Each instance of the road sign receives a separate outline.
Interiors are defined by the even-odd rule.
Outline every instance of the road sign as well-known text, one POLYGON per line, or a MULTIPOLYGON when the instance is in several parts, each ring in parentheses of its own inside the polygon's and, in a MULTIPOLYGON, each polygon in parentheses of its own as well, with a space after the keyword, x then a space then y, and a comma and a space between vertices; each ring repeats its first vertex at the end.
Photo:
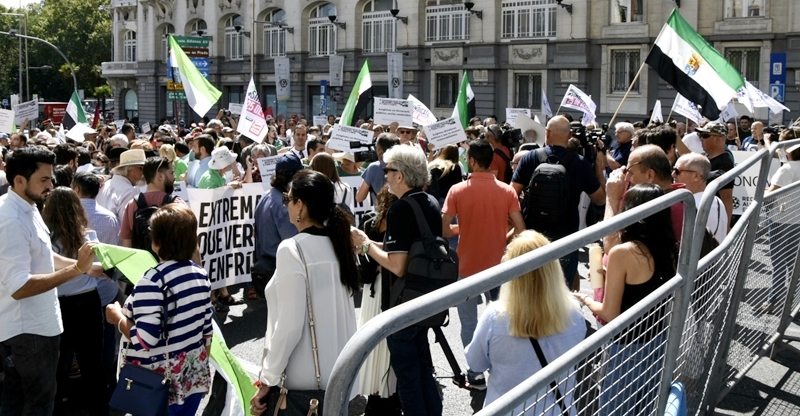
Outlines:
POLYGON ((172 82, 174 81, 170 78, 167 82, 167 89, 170 91, 182 91, 183 89, 183 85, 178 82, 172 82))
MULTIPOLYGON (((206 68, 198 68, 199 72, 207 79, 209 79, 210 75, 210 70, 206 68)), ((167 73, 167 78, 171 80, 172 78, 173 80, 173 68, 168 68, 167 73)), ((176 75, 174 78, 176 83, 180 83, 180 81, 176 75)))
POLYGON ((188 57, 193 58, 206 58, 210 56, 208 48, 193 48, 186 47, 188 48, 182 48, 188 57))
POLYGON ((328 109, 327 108, 328 83, 327 80, 320 80, 320 114, 327 114, 328 109))
POLYGON ((186 36, 173 36, 173 37, 181 48, 188 47, 203 48, 207 48, 209 45, 209 38, 204 37, 186 36))
POLYGON ((195 65, 198 69, 205 69, 209 68, 210 64, 210 62, 208 58, 190 58, 190 59, 195 65))
POLYGON ((170 101, 186 101, 186 96, 184 91, 168 91, 167 94, 167 99, 170 101))
MULTIPOLYGON (((207 79, 210 77, 210 63, 208 59, 209 55, 209 39, 204 37, 173 36, 177 43, 190 59, 202 75, 207 79)), ((167 67, 167 89, 171 92, 180 92, 182 95, 168 94, 168 99, 172 99, 185 100, 185 95, 182 88, 180 76, 173 74, 173 67, 167 67)))
POLYGON ((4 98, 2 101, 2 104, 4 107, 8 107, 9 103, 9 100, 4 98))
POLYGON ((785 84, 776 83, 774 84, 770 84, 770 96, 777 101, 783 103, 785 96, 785 84))

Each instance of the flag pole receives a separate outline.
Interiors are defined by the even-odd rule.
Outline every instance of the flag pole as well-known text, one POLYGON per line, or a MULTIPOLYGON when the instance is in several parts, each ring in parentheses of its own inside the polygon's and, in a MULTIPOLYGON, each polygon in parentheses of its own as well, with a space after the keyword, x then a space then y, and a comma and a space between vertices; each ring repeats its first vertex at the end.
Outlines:
POLYGON ((609 121, 609 126, 613 125, 613 123, 617 116, 620 110, 622 105, 631 91, 634 85, 637 81, 640 75, 646 64, 643 62, 640 67, 636 75, 630 85, 628 89, 623 97, 610 122, 609 121))

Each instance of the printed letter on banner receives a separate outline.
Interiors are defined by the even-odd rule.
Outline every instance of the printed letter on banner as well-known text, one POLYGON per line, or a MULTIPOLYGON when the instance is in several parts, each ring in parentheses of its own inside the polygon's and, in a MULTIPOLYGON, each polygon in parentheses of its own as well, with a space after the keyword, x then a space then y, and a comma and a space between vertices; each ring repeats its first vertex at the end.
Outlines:
POLYGON ((198 243, 203 264, 210 280, 212 289, 216 289, 250 281, 251 268, 254 264, 255 237, 254 220, 255 209, 265 191, 257 184, 244 184, 240 190, 227 187, 212 189, 189 189, 189 204, 198 220, 198 243))
POLYGON ((468 140, 462 126, 456 119, 452 117, 423 127, 430 144, 433 143, 436 149, 443 147, 444 145, 457 143, 468 140))
POLYGON ((276 90, 277 100, 282 101, 287 101, 291 98, 290 85, 290 59, 287 57, 274 57, 274 63, 276 78, 276 90))

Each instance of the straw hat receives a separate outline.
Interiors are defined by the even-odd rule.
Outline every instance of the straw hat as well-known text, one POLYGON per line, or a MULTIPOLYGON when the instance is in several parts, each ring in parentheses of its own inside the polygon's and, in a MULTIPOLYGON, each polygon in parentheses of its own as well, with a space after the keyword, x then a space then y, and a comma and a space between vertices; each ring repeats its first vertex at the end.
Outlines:
POLYGON ((144 150, 140 149, 133 149, 123 152, 120 156, 120 163, 118 167, 132 166, 137 165, 144 166, 146 159, 144 150))

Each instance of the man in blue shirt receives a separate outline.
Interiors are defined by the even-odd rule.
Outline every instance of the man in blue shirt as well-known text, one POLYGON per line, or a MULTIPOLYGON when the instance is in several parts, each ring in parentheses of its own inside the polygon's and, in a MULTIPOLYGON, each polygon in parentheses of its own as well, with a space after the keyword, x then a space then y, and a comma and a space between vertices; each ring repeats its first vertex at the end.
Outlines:
POLYGON ((619 168, 624 165, 627 165, 632 146, 632 139, 635 134, 634 126, 630 123, 626 122, 620 122, 615 125, 615 135, 617 144, 610 153, 606 154, 606 159, 607 167, 606 172, 608 175, 612 171, 619 168))
POLYGON ((383 169, 386 165, 383 161, 383 156, 385 152, 395 145, 400 144, 400 140, 395 134, 389 133, 383 133, 378 136, 375 147, 379 163, 371 163, 363 173, 362 176, 363 182, 355 197, 356 203, 362 203, 371 193, 375 199, 385 184, 386 180, 383 169))
POLYGON ((194 139, 194 150, 198 163, 191 166, 187 176, 187 182, 189 187, 197 188, 201 178, 205 172, 209 169, 209 163, 211 160, 211 153, 214 149, 215 145, 214 139, 209 134, 202 134, 194 139))

